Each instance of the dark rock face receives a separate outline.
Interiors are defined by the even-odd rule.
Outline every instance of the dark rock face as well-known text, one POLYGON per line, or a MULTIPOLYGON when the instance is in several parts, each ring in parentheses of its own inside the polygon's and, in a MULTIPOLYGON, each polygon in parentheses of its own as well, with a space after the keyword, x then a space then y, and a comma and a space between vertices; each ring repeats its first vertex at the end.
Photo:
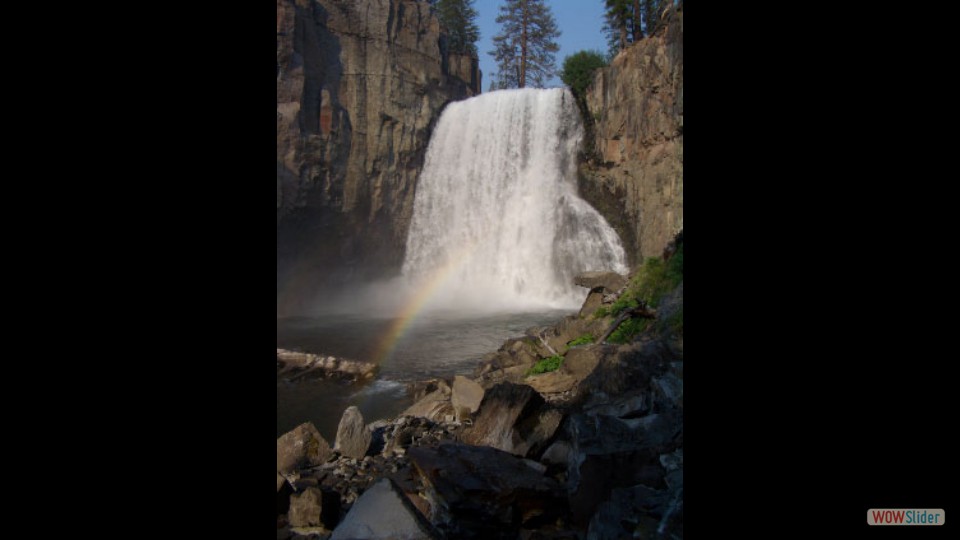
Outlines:
POLYGON ((372 440, 372 432, 367 429, 362 415, 357 407, 351 406, 344 411, 338 427, 334 449, 338 451, 343 455, 356 459, 362 459, 366 454, 372 440))
POLYGON ((613 488, 642 484, 654 489, 665 488, 665 471, 660 462, 660 454, 671 452, 682 444, 682 418, 678 412, 668 411, 663 413, 627 420, 607 416, 578 414, 569 417, 565 430, 573 446, 568 463, 568 488, 570 492, 570 505, 574 522, 583 524, 589 520, 600 503, 607 499, 613 488))
POLYGON ((543 397, 530 386, 505 382, 498 384, 486 392, 472 428, 464 432, 462 440, 469 444, 490 446, 522 457, 544 445, 553 435, 563 415, 546 407, 543 397))
POLYGON ((356 501, 344 519, 333 532, 330 540, 352 540, 359 539, 382 540, 432 540, 436 538, 429 524, 389 479, 384 478, 365 491, 356 501))
POLYGON ((562 490, 555 480, 546 477, 517 457, 491 448, 447 443, 434 448, 417 447, 410 450, 410 458, 426 487, 431 510, 430 520, 450 538, 516 539, 521 527, 532 528, 552 523, 565 514, 566 506, 562 490))
POLYGON ((302 467, 319 465, 327 461, 332 455, 329 445, 312 423, 308 422, 295 428, 277 439, 277 454, 278 492, 281 485, 279 473, 291 473, 302 467))
POLYGON ((579 193, 609 220, 623 241, 632 266, 646 257, 658 256, 677 231, 683 228, 683 15, 681 5, 666 9, 655 34, 632 45, 616 56, 608 67, 598 70, 586 96, 588 132, 594 132, 593 140, 585 141, 592 158, 580 168, 579 193))
POLYGON ((289 315, 304 311, 315 299, 311 293, 318 289, 333 290, 338 283, 390 274, 399 269, 412 210, 416 179, 422 167, 431 132, 445 104, 480 93, 478 59, 449 54, 441 47, 445 40, 427 2, 411 0, 277 0, 277 273, 278 315, 289 315))

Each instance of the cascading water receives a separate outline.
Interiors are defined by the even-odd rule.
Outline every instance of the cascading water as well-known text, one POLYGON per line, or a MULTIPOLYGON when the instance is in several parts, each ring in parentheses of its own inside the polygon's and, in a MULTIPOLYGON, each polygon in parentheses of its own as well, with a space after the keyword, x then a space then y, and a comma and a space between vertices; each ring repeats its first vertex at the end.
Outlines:
POLYGON ((443 113, 431 139, 418 185, 402 274, 405 281, 417 290, 430 289, 430 301, 426 307, 462 309, 470 305, 492 309, 578 308, 587 291, 572 284, 575 274, 591 270, 627 271, 624 251, 616 234, 599 213, 576 194, 576 153, 582 137, 581 121, 572 95, 565 89, 522 89, 498 91, 450 104, 443 113))

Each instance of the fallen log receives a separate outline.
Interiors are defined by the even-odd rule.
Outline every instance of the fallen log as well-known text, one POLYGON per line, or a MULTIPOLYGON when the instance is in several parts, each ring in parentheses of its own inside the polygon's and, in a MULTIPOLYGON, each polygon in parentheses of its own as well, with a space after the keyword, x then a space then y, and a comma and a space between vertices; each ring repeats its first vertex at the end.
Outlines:
POLYGON ((598 343, 604 343, 609 337, 625 320, 634 316, 651 319, 656 318, 656 311, 649 308, 644 304, 634 308, 628 308, 622 312, 598 341, 598 343))

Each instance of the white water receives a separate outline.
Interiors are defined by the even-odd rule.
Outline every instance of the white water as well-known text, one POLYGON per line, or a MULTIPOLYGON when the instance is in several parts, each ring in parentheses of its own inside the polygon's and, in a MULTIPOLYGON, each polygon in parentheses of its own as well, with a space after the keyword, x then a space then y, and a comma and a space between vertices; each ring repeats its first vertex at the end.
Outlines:
POLYGON ((582 134, 579 114, 571 94, 565 89, 523 89, 492 92, 447 106, 432 136, 418 184, 402 275, 412 290, 430 290, 427 308, 459 310, 471 305, 484 309, 532 310, 546 308, 578 308, 588 292, 572 283, 575 275, 586 270, 608 270, 626 273, 625 254, 616 233, 605 220, 576 193, 576 157, 582 134))

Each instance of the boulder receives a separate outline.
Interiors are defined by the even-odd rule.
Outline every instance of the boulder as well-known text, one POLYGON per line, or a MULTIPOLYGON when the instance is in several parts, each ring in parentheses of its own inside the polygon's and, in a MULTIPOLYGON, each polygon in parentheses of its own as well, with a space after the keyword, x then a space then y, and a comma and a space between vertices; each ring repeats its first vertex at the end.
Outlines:
POLYGON ((366 454, 372 439, 372 434, 366 427, 362 414, 356 406, 350 406, 345 410, 338 426, 334 449, 338 451, 343 455, 356 459, 362 459, 366 454))
POLYGON ((542 395, 558 394, 569 391, 575 387, 578 381, 576 378, 562 370, 557 370, 524 378, 524 382, 533 388, 542 395))
POLYGON ((652 378, 653 386, 664 399, 676 407, 683 408, 683 381, 671 372, 661 377, 652 378))
POLYGON ((462 440, 468 444, 489 446, 524 457, 534 446, 540 444, 553 435, 559 422, 557 413, 544 408, 545 400, 530 386, 504 382, 496 385, 486 392, 472 428, 464 432, 462 440))
POLYGON ((400 416, 409 416, 425 418, 435 421, 444 421, 447 416, 451 416, 455 414, 454 408, 451 402, 450 393, 439 389, 428 394, 405 410, 400 416))
POLYGON ((462 419, 477 412, 484 396, 484 388, 474 381, 459 375, 454 378, 452 393, 451 403, 456 413, 458 420, 462 419))
POLYGON ((430 504, 431 521, 450 538, 516 539, 521 527, 532 528, 553 523, 565 514, 566 506, 561 486, 553 479, 545 477, 522 459, 490 447, 477 447, 454 443, 444 443, 435 448, 419 447, 410 449, 409 457, 425 488, 425 495, 430 504))
POLYGON ((642 484, 652 489, 665 488, 665 470, 660 461, 661 454, 672 452, 682 445, 682 416, 677 410, 668 410, 661 413, 630 419, 623 419, 602 415, 572 414, 564 426, 564 437, 572 447, 566 458, 570 509, 575 523, 586 525, 600 503, 608 498, 612 489, 642 484))
POLYGON ((356 540, 360 539, 379 540, 432 540, 437 538, 430 525, 416 509, 388 478, 383 478, 364 492, 355 502, 343 520, 334 530, 330 540, 356 540))
POLYGON ((604 303, 604 293, 600 292, 591 292, 584 302, 579 312, 580 318, 585 318, 594 314, 604 303))
POLYGON ((277 450, 278 492, 282 485, 280 473, 290 473, 304 467, 321 465, 331 457, 332 453, 329 445, 312 423, 308 422, 298 426, 277 439, 277 450))
POLYGON ((560 370, 572 376, 578 381, 583 379, 589 375, 596 367, 602 358, 604 353, 604 349, 602 345, 593 345, 584 347, 577 347, 568 351, 560 370))
POLYGON ((662 536, 657 533, 660 520, 666 509, 669 497, 668 492, 652 489, 641 484, 633 487, 613 489, 609 500, 599 505, 590 521, 586 539, 594 540, 619 540, 625 538, 634 538, 637 531, 642 531, 641 538, 657 538, 662 536))
POLYGON ((604 290, 609 293, 617 292, 625 286, 627 282, 626 277, 614 272, 585 272, 578 275, 574 278, 574 283, 579 286, 587 288, 593 291, 597 289, 603 289, 596 292, 603 292, 604 290))
POLYGON ((308 487, 301 493, 292 495, 290 499, 288 515, 288 522, 293 527, 315 527, 324 525, 321 518, 323 506, 323 496, 321 491, 315 487, 308 487))

